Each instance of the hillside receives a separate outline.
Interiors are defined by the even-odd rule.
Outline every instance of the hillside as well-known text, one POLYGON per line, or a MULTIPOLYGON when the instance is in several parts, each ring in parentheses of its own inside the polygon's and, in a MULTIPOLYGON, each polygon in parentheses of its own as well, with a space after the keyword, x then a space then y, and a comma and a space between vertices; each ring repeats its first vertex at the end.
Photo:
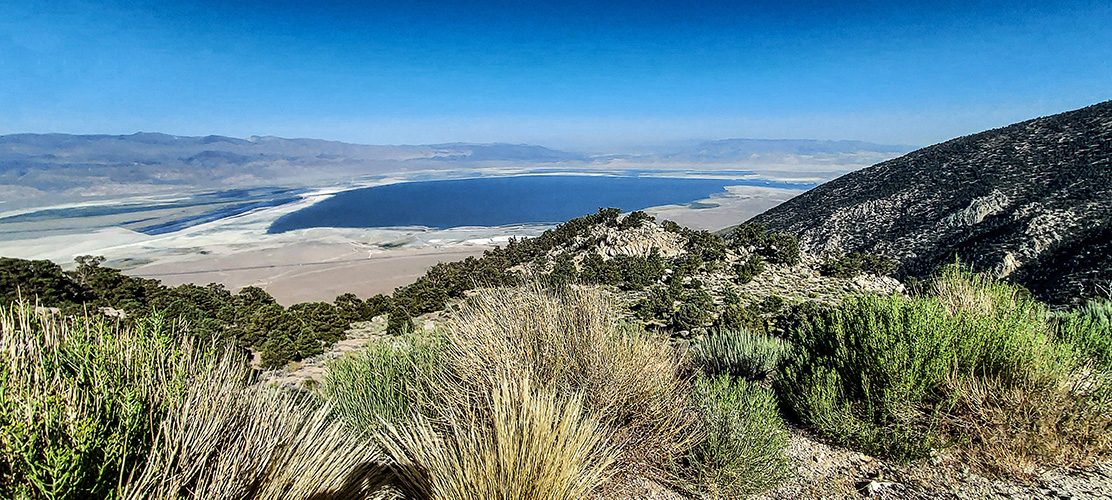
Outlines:
POLYGON ((751 219, 772 229, 798 236, 803 249, 812 252, 863 252, 887 254, 900 260, 904 275, 922 277, 955 258, 978 270, 1022 284, 1048 303, 1063 304, 1088 296, 1106 295, 1112 275, 1112 262, 1107 258, 1112 246, 1112 100, 1074 111, 1036 119, 943 142, 838 178, 751 219))
POLYGON ((1055 315, 1014 287, 950 269, 912 296, 886 275, 828 275, 824 262, 800 251, 796 238, 745 224, 723 237, 636 212, 602 209, 531 238, 514 239, 479 256, 435 266, 413 284, 364 300, 346 293, 333 301, 280 306, 264 290, 250 286, 234 293, 219 285, 165 287, 156 280, 129 277, 86 255, 70 273, 50 261, 0 259, 0 430, 0 498, 303 498, 526 498, 516 491, 576 490, 569 498, 846 498, 856 496, 911 499, 1091 497, 1108 490, 1109 412, 1112 304, 1102 302, 1055 315), (429 477, 462 478, 450 491, 426 484, 429 477), (82 474, 51 466, 64 453, 82 474), (78 417, 85 427, 54 424, 78 417), (999 387, 1002 398, 981 391, 999 387))

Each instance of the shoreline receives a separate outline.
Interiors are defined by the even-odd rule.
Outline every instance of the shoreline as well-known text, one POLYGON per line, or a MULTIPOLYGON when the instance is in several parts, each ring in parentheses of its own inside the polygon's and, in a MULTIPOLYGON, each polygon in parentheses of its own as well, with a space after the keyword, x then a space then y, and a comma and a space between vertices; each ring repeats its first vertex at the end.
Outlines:
MULTIPOLYGON (((264 207, 163 234, 148 234, 122 227, 123 216, 63 217, 32 222, 0 223, 0 232, 7 236, 0 244, 0 256, 53 261, 71 270, 77 255, 105 255, 105 265, 122 269, 128 275, 162 280, 167 285, 220 283, 234 292, 245 286, 260 286, 284 305, 308 301, 331 301, 339 294, 350 292, 365 298, 379 293, 388 294, 398 287, 412 283, 436 263, 480 256, 487 250, 506 243, 511 237, 535 237, 555 224, 526 224, 489 227, 459 227, 440 230, 421 227, 371 228, 311 228, 268 234, 270 225, 280 217, 347 190, 418 179, 412 173, 389 175, 347 183, 306 187, 297 201, 273 207, 264 207)), ((659 220, 670 220, 691 228, 711 231, 737 224, 802 192, 790 189, 740 185, 689 203, 653 207, 643 210, 659 220)), ((112 201, 117 204, 165 201, 165 197, 140 196, 112 201)), ((81 206, 101 205, 95 201, 81 206)))

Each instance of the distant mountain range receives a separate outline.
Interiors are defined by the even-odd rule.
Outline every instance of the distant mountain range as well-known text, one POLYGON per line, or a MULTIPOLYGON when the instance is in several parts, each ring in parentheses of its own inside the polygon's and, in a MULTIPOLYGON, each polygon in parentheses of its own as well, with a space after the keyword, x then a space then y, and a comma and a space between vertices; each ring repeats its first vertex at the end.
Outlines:
POLYGON ((942 264, 957 261, 1028 286, 1039 298, 1060 304, 1083 296, 1108 295, 1112 284, 1112 158, 1112 100, 1078 110, 1027 121, 930 146, 832 180, 750 220, 799 237, 804 248, 813 252, 831 251, 884 253, 899 259, 907 276, 924 276, 942 264))
POLYGON ((150 192, 183 186, 201 188, 237 188, 280 185, 286 186, 419 170, 469 169, 485 167, 544 168, 607 168, 619 161, 622 168, 660 168, 677 165, 695 165, 699 168, 750 168, 756 165, 817 165, 841 172, 867 165, 911 148, 849 141, 731 139, 678 148, 661 148, 660 152, 633 155, 568 152, 535 145, 511 144, 358 145, 326 140, 253 137, 242 139, 219 136, 187 137, 155 133, 139 133, 128 135, 17 134, 0 136, 0 200, 10 201, 51 199, 51 193, 67 193, 72 196, 103 195, 150 192))

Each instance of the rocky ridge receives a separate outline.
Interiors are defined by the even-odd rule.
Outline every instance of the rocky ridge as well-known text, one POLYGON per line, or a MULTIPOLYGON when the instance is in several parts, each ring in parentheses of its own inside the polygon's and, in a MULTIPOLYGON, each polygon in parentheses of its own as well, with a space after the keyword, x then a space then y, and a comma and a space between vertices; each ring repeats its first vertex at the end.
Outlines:
POLYGON ((1071 112, 1039 118, 937 144, 835 179, 751 219, 773 230, 796 235, 804 249, 814 253, 835 252, 862 252, 886 254, 900 260, 905 275, 920 277, 955 259, 978 270, 1028 286, 1040 298, 1054 304, 1065 304, 1082 297, 1107 295, 1112 278, 1112 262, 1105 257, 1112 249, 1112 100, 1071 112))

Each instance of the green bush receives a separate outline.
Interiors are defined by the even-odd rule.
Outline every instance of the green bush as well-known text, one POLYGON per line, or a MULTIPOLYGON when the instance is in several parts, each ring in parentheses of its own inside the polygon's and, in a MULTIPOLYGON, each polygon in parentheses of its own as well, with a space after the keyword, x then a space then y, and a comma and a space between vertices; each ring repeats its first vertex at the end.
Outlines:
POLYGON ((655 218, 642 211, 635 211, 630 213, 619 221, 618 229, 625 230, 639 227, 646 222, 654 222, 655 218))
POLYGON ((753 278, 761 274, 765 269, 764 261, 760 255, 753 253, 748 256, 744 261, 735 266, 735 272, 737 276, 737 283, 744 284, 751 282, 753 278))
POLYGON ((1061 341, 1067 343, 1078 356, 1084 361, 1091 360, 1097 368, 1105 371, 1112 372, 1112 302, 1105 300, 1097 300, 1088 302, 1076 311, 1056 314, 1057 334, 1061 341))
POLYGON ((755 249, 764 245, 767 230, 764 225, 755 223, 745 223, 737 226, 732 230, 728 239, 733 247, 745 249, 755 249))
POLYGON ((197 345, 176 331, 176 327, 157 315, 136 320, 133 327, 121 329, 115 321, 99 317, 81 318, 37 317, 26 307, 17 305, 0 310, 0 498, 60 499, 109 498, 118 494, 118 487, 132 475, 155 444, 155 438, 167 409, 173 407, 216 359, 211 345, 197 345))
POLYGON ((799 262, 801 255, 797 237, 782 233, 767 233, 766 227, 760 224, 748 223, 735 227, 728 237, 729 245, 735 248, 753 251, 763 256, 771 263, 776 264, 795 265, 799 262))
POLYGON ((808 313, 784 322, 795 351, 775 381, 780 394, 801 420, 837 442, 897 460, 924 458, 932 447, 958 443, 971 460, 1006 474, 1036 466, 1071 463, 1067 457, 1107 455, 1097 436, 1112 431, 1112 412, 1107 405, 1108 381, 1079 370, 1073 355, 1062 345, 1053 341, 1045 309, 1020 288, 949 268, 930 284, 930 295, 915 298, 864 296, 850 297, 834 308, 810 307, 808 313))
POLYGON ((945 312, 939 304, 925 301, 909 301, 896 297, 859 296, 846 299, 837 309, 816 315, 790 332, 790 340, 798 347, 776 382, 781 393, 803 422, 814 427, 839 443, 857 446, 870 453, 898 459, 922 458, 936 441, 929 418, 938 402, 932 399, 945 381, 954 357, 951 342, 953 325, 947 322, 945 312))
POLYGON ((771 263, 793 266, 799 263, 801 255, 798 239, 794 236, 781 233, 774 233, 766 236, 765 241, 764 248, 758 251, 771 263))
POLYGON ((571 254, 564 252, 556 256, 553 261, 551 270, 546 277, 548 281, 554 285, 560 286, 575 283, 578 278, 578 272, 571 254))
POLYGON ((369 344, 366 350, 354 356, 339 358, 329 363, 322 385, 322 392, 340 417, 357 429, 369 435, 380 429, 383 423, 400 425, 431 404, 429 386, 441 366, 442 339, 437 336, 427 337, 407 335, 397 339, 383 339, 369 344))
POLYGON ((716 329, 696 339, 691 350, 692 363, 708 375, 728 374, 753 380, 766 378, 787 358, 791 350, 789 345, 781 339, 764 334, 753 333, 743 328, 730 330, 716 329))
POLYGON ((699 412, 699 419, 705 438, 690 450, 680 473, 689 491, 703 498, 738 498, 763 491, 775 486, 789 475, 789 462, 785 452, 788 441, 788 434, 777 408, 776 397, 771 389, 742 379, 733 379, 727 375, 711 377, 697 377, 694 382, 692 399, 699 412))
POLYGON ((681 331, 690 331, 705 326, 711 322, 712 318, 710 313, 705 309, 695 304, 684 302, 679 305, 672 317, 671 322, 671 326, 674 330, 681 331))
POLYGON ((773 294, 767 296, 758 303, 756 305, 756 309, 762 314, 767 314, 774 315, 780 312, 784 307, 784 299, 778 295, 773 294))
POLYGON ((745 329, 749 331, 761 334, 767 333, 768 329, 768 322, 757 312, 739 303, 728 304, 723 308, 715 322, 716 326, 722 329, 729 330, 734 330, 745 329))
POLYGON ((897 270, 898 264, 893 258, 882 255, 854 252, 849 254, 837 254, 828 256, 820 266, 820 272, 826 276, 842 278, 851 278, 865 272, 881 276, 889 275, 897 270))
POLYGON ((649 290, 647 296, 639 301, 634 308, 638 318, 644 321, 660 321, 666 323, 669 321, 674 311, 675 300, 667 287, 654 287, 649 290))

